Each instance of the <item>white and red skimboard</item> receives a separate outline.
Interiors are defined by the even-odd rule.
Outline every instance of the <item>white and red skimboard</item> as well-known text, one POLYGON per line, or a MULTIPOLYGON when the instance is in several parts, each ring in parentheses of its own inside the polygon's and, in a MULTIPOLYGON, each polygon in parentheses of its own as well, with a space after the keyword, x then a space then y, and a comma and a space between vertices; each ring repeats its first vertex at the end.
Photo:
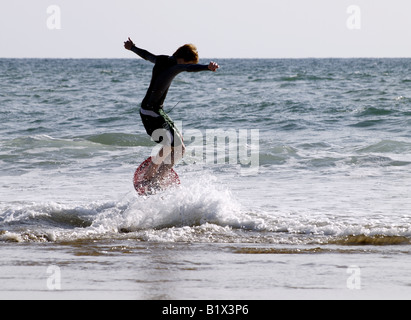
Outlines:
POLYGON ((145 196, 154 194, 159 191, 161 191, 173 186, 180 184, 180 180, 178 174, 172 169, 170 169, 161 181, 151 182, 144 179, 144 175, 149 165, 152 161, 151 156, 139 166, 135 172, 133 181, 135 189, 140 196, 145 196))

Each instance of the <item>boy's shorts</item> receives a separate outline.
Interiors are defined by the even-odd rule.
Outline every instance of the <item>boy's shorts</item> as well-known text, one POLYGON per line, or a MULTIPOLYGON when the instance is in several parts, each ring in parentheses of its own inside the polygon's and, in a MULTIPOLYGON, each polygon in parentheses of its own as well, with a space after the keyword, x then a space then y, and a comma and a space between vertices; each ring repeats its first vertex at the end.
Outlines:
POLYGON ((157 112, 140 108, 140 115, 147 134, 151 136, 153 140, 157 143, 159 143, 173 147, 177 147, 183 145, 183 140, 182 136, 176 127, 171 119, 165 112, 163 109, 158 110, 157 112))

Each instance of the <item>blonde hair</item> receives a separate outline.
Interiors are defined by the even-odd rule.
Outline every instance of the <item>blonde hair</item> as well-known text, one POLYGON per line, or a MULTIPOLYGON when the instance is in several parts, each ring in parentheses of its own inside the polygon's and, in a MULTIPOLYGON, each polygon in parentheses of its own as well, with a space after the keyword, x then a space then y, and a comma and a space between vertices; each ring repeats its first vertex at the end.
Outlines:
POLYGON ((199 58, 198 51, 195 45, 191 44, 186 44, 178 49, 173 55, 176 59, 182 59, 186 62, 192 62, 196 64, 199 62, 199 58))

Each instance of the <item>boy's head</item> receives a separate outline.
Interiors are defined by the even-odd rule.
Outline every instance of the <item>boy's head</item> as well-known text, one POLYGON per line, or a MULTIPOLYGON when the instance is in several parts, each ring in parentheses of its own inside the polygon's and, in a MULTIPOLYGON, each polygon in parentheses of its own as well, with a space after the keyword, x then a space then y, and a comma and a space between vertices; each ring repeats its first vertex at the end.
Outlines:
POLYGON ((184 60, 185 63, 198 64, 199 60, 198 51, 195 45, 191 44, 186 44, 178 49, 173 55, 176 59, 180 59, 184 60))

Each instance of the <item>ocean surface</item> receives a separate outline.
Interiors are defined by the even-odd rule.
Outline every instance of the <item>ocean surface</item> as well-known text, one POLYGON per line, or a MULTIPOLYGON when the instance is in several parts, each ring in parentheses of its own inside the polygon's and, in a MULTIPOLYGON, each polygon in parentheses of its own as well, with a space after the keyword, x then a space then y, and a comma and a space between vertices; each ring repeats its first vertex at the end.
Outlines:
POLYGON ((350 299, 411 299, 411 59, 333 59, 217 60, 222 68, 217 72, 179 74, 170 89, 165 108, 183 131, 188 151, 185 159, 176 166, 182 185, 148 197, 138 197, 132 185, 134 170, 156 149, 140 122, 139 107, 149 84, 152 65, 140 59, 114 60, 0 59, 0 298, 29 298, 214 299, 350 299))

